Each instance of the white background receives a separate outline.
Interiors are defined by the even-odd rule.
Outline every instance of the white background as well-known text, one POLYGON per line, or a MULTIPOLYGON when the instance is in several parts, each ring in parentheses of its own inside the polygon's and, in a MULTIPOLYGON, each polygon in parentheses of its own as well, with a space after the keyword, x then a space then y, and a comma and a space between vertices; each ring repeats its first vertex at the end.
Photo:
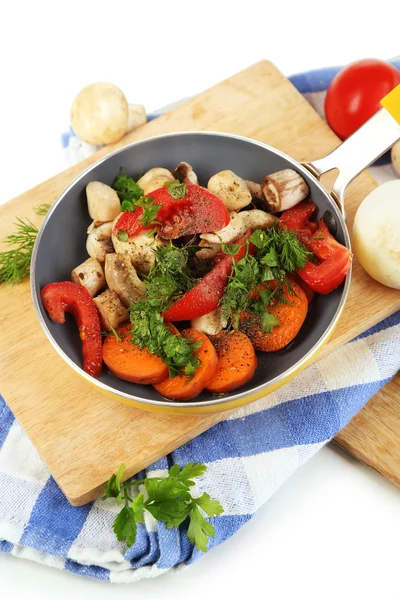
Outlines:
MULTIPOLYGON (((16 0, 0 6, 0 37, 1 91, 0 95, 2 179, 0 202, 6 201, 66 167, 59 143, 60 134, 69 127, 69 108, 74 96, 84 85, 97 80, 111 81, 122 87, 131 102, 145 104, 147 111, 200 91, 263 58, 271 59, 286 75, 328 65, 343 64, 366 56, 386 58, 399 54, 399 9, 395 2, 386 2, 381 8, 359 2, 278 2, 232 1, 140 2, 96 1, 21 2, 16 0)), ((326 448, 292 477, 238 534, 185 571, 170 573, 156 580, 140 582, 127 587, 93 581, 0 554, 0 597, 87 599, 92 593, 96 598, 123 597, 181 599, 257 597, 279 599, 318 600, 334 598, 392 599, 400 597, 398 578, 400 525, 400 496, 397 488, 335 448, 326 448)))

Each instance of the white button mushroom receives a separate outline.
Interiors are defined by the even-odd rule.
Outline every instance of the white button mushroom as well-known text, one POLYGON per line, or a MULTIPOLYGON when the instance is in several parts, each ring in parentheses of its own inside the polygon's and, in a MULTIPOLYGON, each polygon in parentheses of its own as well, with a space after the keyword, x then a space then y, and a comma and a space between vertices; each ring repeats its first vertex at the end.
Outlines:
POLYGON ((219 307, 213 311, 202 316, 191 320, 191 328, 204 333, 208 335, 215 335, 227 326, 227 319, 223 315, 223 310, 219 307))
POLYGON ((111 238, 113 222, 102 223, 96 227, 96 222, 93 222, 87 230, 88 235, 87 239, 86 248, 88 255, 102 263, 105 261, 105 255, 108 253, 113 253, 114 249, 111 238))
POLYGON ((243 235, 246 231, 246 226, 241 216, 241 213, 232 212, 230 215, 230 221, 227 226, 220 230, 214 233, 209 233, 201 234, 201 238, 206 241, 217 244, 220 243, 229 243, 243 235))
POLYGON ((160 168, 156 167, 151 169, 144 174, 137 182, 138 186, 144 191, 144 195, 148 194, 157 189, 163 187, 164 183, 174 180, 174 177, 170 171, 164 168, 160 168))
POLYGON ((96 295, 99 291, 105 287, 105 276, 101 264, 95 259, 91 257, 79 266, 72 270, 71 278, 74 283, 84 286, 92 297, 96 295))
POLYGON ((145 298, 146 294, 146 289, 144 283, 140 280, 134 267, 126 256, 115 254, 106 254, 105 267, 105 276, 109 289, 116 293, 123 304, 127 307, 141 299, 145 298))
POLYGON ((106 184, 97 181, 93 181, 86 185, 86 192, 89 216, 96 222, 105 222, 112 221, 121 211, 121 204, 118 196, 115 190, 106 184))
POLYGON ((141 273, 148 274, 155 262, 156 252, 157 248, 167 243, 166 241, 162 240, 157 236, 149 236, 147 229, 138 234, 127 239, 127 241, 120 241, 117 236, 112 235, 112 241, 116 252, 128 257, 134 267, 141 273))
POLYGON ((292 169, 285 169, 266 176, 261 185, 251 181, 246 181, 247 186, 257 207, 274 213, 283 211, 291 208, 303 200, 308 196, 309 190, 307 183, 302 176, 292 169))
POLYGON ((129 320, 129 313, 116 294, 108 288, 102 293, 94 298, 94 299, 100 318, 102 329, 106 331, 110 331, 111 327, 115 328, 122 323, 129 320))
POLYGON ((215 174, 210 179, 207 186, 208 190, 220 198, 223 202, 229 211, 236 211, 250 204, 252 200, 252 197, 245 181, 230 170, 226 170, 215 174))
POLYGON ((175 179, 179 180, 181 183, 188 184, 198 185, 198 180, 197 176, 192 167, 189 163, 183 161, 179 163, 172 173, 175 179))
POLYGON ((104 82, 98 82, 89 85, 82 89, 72 103, 70 115, 71 125, 76 136, 85 142, 95 145, 101 145, 116 142, 127 132, 145 123, 147 119, 144 107, 140 105, 129 105, 123 92, 115 85, 104 82))
POLYGON ((392 288, 400 289, 400 180, 384 183, 371 192, 364 200, 359 207, 355 217, 352 234, 354 251, 359 261, 369 275, 381 283, 392 288))
POLYGON ((239 215, 244 223, 246 231, 254 231, 257 229, 269 229, 277 222, 277 218, 269 213, 256 209, 246 211, 241 211, 239 215))

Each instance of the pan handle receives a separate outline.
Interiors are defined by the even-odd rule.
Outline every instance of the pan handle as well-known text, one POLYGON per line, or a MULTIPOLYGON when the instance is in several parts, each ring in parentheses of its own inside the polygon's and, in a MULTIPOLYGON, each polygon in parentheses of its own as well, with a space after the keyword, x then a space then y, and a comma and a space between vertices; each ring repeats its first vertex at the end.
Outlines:
POLYGON ((323 174, 336 168, 340 170, 334 184, 331 193, 344 215, 344 201, 345 191, 350 182, 359 174, 390 148, 394 143, 400 139, 400 84, 386 96, 381 101, 382 108, 351 136, 328 155, 318 160, 302 164, 318 179, 323 174))

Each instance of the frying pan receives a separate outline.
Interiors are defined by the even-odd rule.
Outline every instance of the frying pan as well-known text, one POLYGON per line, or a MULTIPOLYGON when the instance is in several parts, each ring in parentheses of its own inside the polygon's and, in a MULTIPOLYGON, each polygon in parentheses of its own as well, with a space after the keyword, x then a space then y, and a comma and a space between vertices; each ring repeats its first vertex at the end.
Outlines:
POLYGON ((228 169, 247 180, 260 181, 268 174, 287 168, 294 169, 304 177, 310 189, 310 196, 318 208, 317 218, 325 215, 336 230, 335 238, 350 249, 350 237, 345 223, 344 200, 345 189, 352 179, 395 143, 400 137, 400 85, 382 101, 383 108, 351 137, 325 158, 302 165, 280 151, 259 142, 230 134, 207 132, 192 132, 168 134, 133 143, 103 158, 78 176, 57 200, 48 214, 39 233, 33 252, 31 276, 31 289, 34 306, 41 326, 55 349, 74 370, 99 389, 126 403, 141 409, 182 414, 215 412, 232 409, 249 403, 277 389, 309 364, 330 335, 343 309, 349 290, 351 271, 343 284, 327 296, 315 296, 304 324, 296 338, 286 349, 273 353, 259 353, 257 373, 248 384, 224 396, 215 396, 205 390, 192 401, 182 403, 165 399, 153 387, 134 384, 118 379, 104 367, 99 379, 94 379, 82 370, 81 344, 77 328, 72 319, 61 325, 50 320, 41 302, 40 291, 46 284, 56 281, 70 280, 71 270, 87 259, 85 244, 87 228, 90 224, 85 191, 86 185, 91 181, 100 181, 111 185, 121 166, 128 175, 143 172, 155 166, 173 169, 181 160, 192 164, 202 185, 206 185, 210 177, 217 172, 228 169), (338 167, 339 173, 330 195, 318 180, 321 174, 338 167))

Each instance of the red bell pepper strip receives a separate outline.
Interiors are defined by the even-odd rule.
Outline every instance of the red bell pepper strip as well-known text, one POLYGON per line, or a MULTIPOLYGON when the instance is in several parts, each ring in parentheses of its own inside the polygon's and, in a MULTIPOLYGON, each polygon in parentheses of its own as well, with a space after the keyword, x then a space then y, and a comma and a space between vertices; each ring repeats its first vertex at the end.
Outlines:
MULTIPOLYGON (((153 198, 153 203, 160 206, 154 221, 157 221, 159 234, 166 239, 176 239, 185 235, 193 235, 199 233, 215 232, 225 227, 230 222, 230 216, 222 200, 204 188, 188 183, 186 195, 182 198, 174 199, 166 186, 155 190, 145 197, 153 198)), ((124 212, 114 225, 113 234, 117 235, 120 230, 126 232, 130 238, 144 230, 153 229, 154 225, 144 225, 140 223, 144 210, 139 206, 134 212, 124 212)))
POLYGON ((333 237, 323 219, 318 222, 309 221, 310 216, 314 213, 316 206, 312 201, 304 201, 284 212, 281 217, 279 223, 281 228, 289 229, 295 232, 300 240, 319 260, 318 264, 308 261, 302 269, 297 270, 298 274, 313 291, 322 294, 328 294, 342 283, 350 268, 352 260, 350 251, 333 237))
POLYGON ((164 314, 165 321, 177 321, 190 320, 204 315, 216 309, 227 285, 229 275, 231 274, 233 261, 237 262, 246 254, 245 236, 235 243, 241 246, 235 255, 225 255, 208 274, 203 277, 195 286, 172 305, 164 314))
POLYGON ((102 367, 102 343, 100 321, 96 306, 88 291, 83 287, 68 281, 48 284, 41 291, 41 296, 43 304, 51 319, 59 323, 65 323, 65 313, 68 312, 72 314, 78 326, 82 345, 84 371, 96 378, 100 375, 102 367))

